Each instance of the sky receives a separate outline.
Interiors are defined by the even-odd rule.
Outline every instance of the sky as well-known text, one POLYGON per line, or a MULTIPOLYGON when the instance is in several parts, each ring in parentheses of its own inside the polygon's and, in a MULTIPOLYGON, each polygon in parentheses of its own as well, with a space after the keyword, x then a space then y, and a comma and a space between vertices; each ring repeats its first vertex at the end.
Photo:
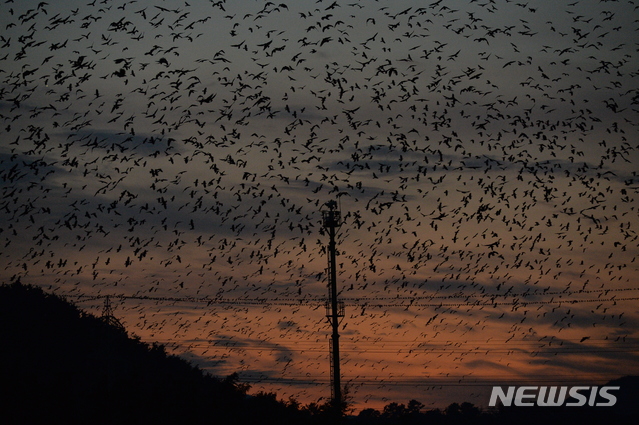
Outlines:
POLYGON ((354 411, 417 399, 429 408, 465 401, 486 407, 492 385, 597 384, 639 371, 638 197, 639 193, 637 6, 634 1, 370 1, 352 2, 102 1, 3 1, 0 16, 0 224, 2 281, 36 284, 98 315, 107 296, 129 333, 163 345, 218 377, 235 372, 256 391, 276 392, 280 398, 320 403, 330 398, 329 324, 326 318, 328 234, 322 228, 321 213, 328 201, 337 200, 342 220, 337 235, 337 282, 346 313, 340 326, 341 370, 354 411))

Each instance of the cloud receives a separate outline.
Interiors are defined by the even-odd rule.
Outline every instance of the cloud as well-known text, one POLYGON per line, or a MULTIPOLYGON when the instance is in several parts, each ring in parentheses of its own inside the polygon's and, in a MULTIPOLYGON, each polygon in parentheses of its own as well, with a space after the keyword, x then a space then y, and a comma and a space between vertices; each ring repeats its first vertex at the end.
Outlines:
MULTIPOLYGON (((197 362, 224 371, 264 372, 265 382, 281 377, 291 384, 326 381, 326 350, 296 350, 327 332, 320 298, 325 296, 327 238, 321 227, 321 209, 328 200, 338 199, 342 213, 337 260, 340 295, 349 305, 343 334, 367 349, 366 337, 402 343, 394 352, 369 353, 379 364, 352 350, 345 371, 356 362, 365 376, 403 376, 402 387, 380 382, 389 397, 409 394, 400 388, 424 388, 418 378, 425 364, 443 376, 459 366, 467 370, 526 371, 555 363, 549 348, 559 341, 576 352, 558 352, 555 372, 581 373, 592 358, 606 364, 599 371, 613 374, 625 356, 623 338, 635 338, 637 316, 633 313, 637 215, 634 204, 637 190, 634 100, 635 75, 630 44, 634 27, 628 3, 586 1, 578 18, 572 5, 473 4, 457 7, 445 1, 408 9, 392 4, 353 4, 331 9, 304 0, 285 7, 244 2, 185 5, 180 11, 133 8, 124 27, 116 25, 124 11, 90 6, 12 4, 13 12, 2 15, 5 30, 0 85, 0 171, 3 199, 0 212, 5 280, 36 282, 66 294, 260 299, 263 304, 190 305, 169 308, 161 301, 142 300, 123 316, 143 336, 238 342, 233 355, 204 353, 205 347, 184 348, 197 362), (510 354, 495 350, 480 359, 467 343, 495 339, 515 345, 510 354), (417 342, 437 343, 440 337, 451 343, 433 359, 401 350, 417 342), (594 342, 611 334, 618 358, 597 350, 594 342), (545 347, 537 355, 526 337, 545 347)), ((361 398, 383 400, 376 388, 361 398)))

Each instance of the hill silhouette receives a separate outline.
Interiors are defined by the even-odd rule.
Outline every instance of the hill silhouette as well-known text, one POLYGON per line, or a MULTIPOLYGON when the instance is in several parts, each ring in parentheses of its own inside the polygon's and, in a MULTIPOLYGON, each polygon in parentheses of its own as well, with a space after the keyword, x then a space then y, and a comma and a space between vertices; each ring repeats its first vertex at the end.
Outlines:
POLYGON ((240 382, 236 373, 222 379, 213 377, 185 360, 167 353, 162 345, 144 343, 138 338, 129 336, 124 329, 85 312, 58 296, 46 293, 37 287, 15 283, 0 286, 0 377, 4 394, 0 399, 2 425, 55 423, 76 424, 267 424, 335 424, 340 422, 358 424, 530 424, 601 423, 634 424, 638 415, 639 377, 622 377, 605 384, 621 387, 615 407, 549 408, 503 407, 485 411, 469 403, 453 403, 446 408, 424 411, 421 402, 412 399, 407 405, 391 402, 381 411, 367 408, 354 417, 336 418, 328 406, 314 403, 304 406, 294 400, 282 401, 273 393, 248 394, 249 386, 240 382))
POLYGON ((211 376, 181 358, 167 354, 162 345, 150 345, 128 336, 125 331, 81 310, 57 296, 46 293, 36 287, 15 283, 0 287, 0 374, 5 395, 0 399, 3 424, 63 423, 68 424, 124 424, 301 423, 306 422, 298 405, 277 401, 274 394, 247 395, 248 386, 239 382, 236 374, 220 379, 211 376))

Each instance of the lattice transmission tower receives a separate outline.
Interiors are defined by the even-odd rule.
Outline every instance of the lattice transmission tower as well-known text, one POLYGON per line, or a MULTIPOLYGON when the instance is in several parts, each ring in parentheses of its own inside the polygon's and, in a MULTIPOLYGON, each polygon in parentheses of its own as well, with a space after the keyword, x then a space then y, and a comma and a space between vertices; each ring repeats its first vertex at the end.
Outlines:
POLYGON ((114 315, 112 306, 111 305, 110 298, 108 295, 105 297, 101 320, 110 325, 125 331, 125 328, 121 322, 114 315))

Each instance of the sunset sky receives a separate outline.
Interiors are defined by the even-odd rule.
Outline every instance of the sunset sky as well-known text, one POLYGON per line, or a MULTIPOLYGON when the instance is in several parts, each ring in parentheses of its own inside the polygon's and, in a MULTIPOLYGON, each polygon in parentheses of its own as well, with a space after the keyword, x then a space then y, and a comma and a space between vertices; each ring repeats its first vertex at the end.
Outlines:
POLYGON ((326 316, 328 235, 322 230, 321 214, 326 202, 337 199, 343 220, 338 233, 338 286, 347 311, 341 326, 342 374, 355 410, 416 399, 430 408, 465 401, 486 407, 491 385, 597 383, 639 372, 639 261, 639 144, 638 6, 632 1, 350 1, 91 1, 3 1, 0 16, 0 224, 2 281, 36 284, 100 315, 106 295, 129 333, 160 344, 217 376, 238 372, 254 391, 269 391, 307 403, 330 398, 328 343, 330 329, 326 316))

